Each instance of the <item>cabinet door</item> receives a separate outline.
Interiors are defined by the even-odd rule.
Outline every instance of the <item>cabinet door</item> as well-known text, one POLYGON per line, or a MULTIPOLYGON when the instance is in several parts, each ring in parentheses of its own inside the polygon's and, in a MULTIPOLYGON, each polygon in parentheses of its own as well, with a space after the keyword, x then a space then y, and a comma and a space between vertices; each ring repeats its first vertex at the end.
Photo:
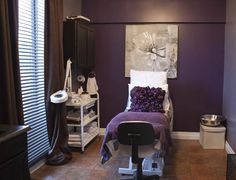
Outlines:
POLYGON ((0 178, 3 180, 30 180, 30 174, 28 169, 27 156, 27 152, 25 151, 12 158, 3 164, 0 165, 0 178))
POLYGON ((87 66, 90 67, 94 67, 95 63, 95 47, 94 38, 95 40, 94 34, 94 30, 92 28, 88 28, 88 50, 87 55, 88 53, 87 62, 87 66))
POLYGON ((78 55, 78 59, 77 64, 78 62, 78 67, 87 67, 87 51, 88 45, 86 44, 88 44, 87 40, 88 32, 88 27, 86 25, 80 24, 78 27, 78 33, 77 40, 78 46, 77 51, 78 55))
POLYGON ((65 65, 66 67, 66 61, 70 58, 72 62, 72 68, 73 72, 77 72, 79 68, 83 68, 92 67, 94 66, 94 49, 95 51, 94 44, 94 30, 88 26, 90 25, 79 21, 65 21, 64 23, 63 36, 64 55, 65 65))
POLYGON ((76 40, 75 42, 76 36, 77 26, 75 22, 71 21, 65 21, 63 24, 63 40, 64 56, 65 66, 66 68, 66 63, 69 58, 70 58, 72 62, 74 67, 78 66, 77 65, 77 58, 76 51, 77 47, 76 40))

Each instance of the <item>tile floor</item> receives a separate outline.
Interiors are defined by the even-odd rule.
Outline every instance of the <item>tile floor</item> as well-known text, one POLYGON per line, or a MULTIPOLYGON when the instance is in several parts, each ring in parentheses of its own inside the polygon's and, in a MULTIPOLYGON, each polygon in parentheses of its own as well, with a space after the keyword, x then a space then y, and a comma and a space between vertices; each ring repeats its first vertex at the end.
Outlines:
MULTIPOLYGON (((201 146, 197 140, 173 140, 173 146, 165 162, 164 176, 159 179, 164 180, 226 180, 226 167, 227 155, 225 150, 204 150, 201 146)), ((51 166, 45 165, 36 171, 31 175, 32 180, 97 180, 111 180, 122 179, 123 177, 117 173, 118 167, 126 167, 128 163, 128 159, 127 155, 118 154, 103 165, 100 164, 100 157, 98 152, 101 144, 101 138, 96 138, 93 143, 89 144, 84 153, 82 153, 79 151, 73 151, 73 158, 68 164, 61 166, 51 166)))

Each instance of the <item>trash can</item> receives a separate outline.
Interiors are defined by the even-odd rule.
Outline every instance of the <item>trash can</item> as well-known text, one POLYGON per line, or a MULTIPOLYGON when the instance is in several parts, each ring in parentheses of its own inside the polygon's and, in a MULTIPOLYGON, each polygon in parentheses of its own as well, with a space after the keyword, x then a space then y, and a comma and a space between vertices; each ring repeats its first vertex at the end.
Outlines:
POLYGON ((219 115, 210 114, 206 114, 201 116, 200 131, 200 143, 204 149, 224 149, 225 143, 225 134, 226 128, 223 126, 222 125, 226 119, 223 116, 219 115))
POLYGON ((225 132, 226 128, 223 126, 211 127, 205 126, 201 124, 200 125, 200 143, 204 149, 224 149, 225 145, 225 132))

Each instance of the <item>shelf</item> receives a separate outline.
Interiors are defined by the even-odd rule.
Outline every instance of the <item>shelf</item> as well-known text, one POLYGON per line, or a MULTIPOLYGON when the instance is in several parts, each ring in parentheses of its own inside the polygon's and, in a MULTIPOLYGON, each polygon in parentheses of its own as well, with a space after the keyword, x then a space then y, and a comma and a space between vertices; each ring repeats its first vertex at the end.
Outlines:
POLYGON ((96 98, 90 98, 86 100, 81 100, 77 103, 73 103, 69 101, 67 103, 66 101, 66 106, 80 107, 83 106, 87 109, 93 106, 94 106, 94 105, 97 99, 98 100, 97 98, 96 98))
POLYGON ((92 118, 86 119, 84 121, 84 126, 85 126, 97 118, 98 118, 98 115, 93 116, 92 118))
POLYGON ((71 143, 70 139, 68 143, 70 147, 82 147, 82 145, 83 144, 83 146, 85 146, 93 139, 98 135, 99 135, 99 128, 97 129, 92 133, 90 134, 88 138, 85 139, 83 143, 81 143, 81 141, 75 142, 72 141, 71 143))
POLYGON ((98 129, 90 135, 89 138, 84 141, 84 146, 85 146, 93 139, 98 135, 99 135, 99 129, 98 129))
MULTIPOLYGON (((70 121, 66 123, 68 124, 66 125, 71 126, 76 126, 80 127, 81 126, 81 122, 80 118, 75 119, 73 118, 66 118, 70 121)), ((83 127, 84 126, 85 126, 94 120, 98 118, 98 115, 93 116, 92 118, 88 118, 84 119, 83 127)))
POLYGON ((69 146, 74 147, 81 147, 83 152, 85 147, 93 138, 95 138, 99 133, 100 125, 99 104, 99 96, 97 93, 97 98, 91 98, 84 100, 78 98, 80 101, 77 103, 73 103, 72 104, 73 100, 68 100, 66 103, 66 107, 67 105, 69 111, 67 117, 66 115, 68 129, 69 128, 73 128, 74 130, 77 128, 79 129, 78 134, 76 132, 74 137, 73 138, 71 133, 70 135, 69 142, 68 141, 69 146), (97 129, 93 129, 91 133, 90 131, 88 135, 86 131, 86 125, 89 129, 88 125, 93 122, 97 122, 97 129))
POLYGON ((72 117, 68 115, 66 117, 67 120, 70 120, 74 122, 75 123, 81 123, 81 121, 80 117, 72 117))

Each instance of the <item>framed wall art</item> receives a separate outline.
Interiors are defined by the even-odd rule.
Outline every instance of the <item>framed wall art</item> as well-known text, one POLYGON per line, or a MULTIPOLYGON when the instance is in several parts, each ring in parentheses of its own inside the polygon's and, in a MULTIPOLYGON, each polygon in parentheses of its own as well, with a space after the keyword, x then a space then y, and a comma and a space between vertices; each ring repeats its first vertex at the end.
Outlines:
POLYGON ((167 71, 168 78, 177 78, 177 66, 178 44, 178 25, 155 24, 151 24, 153 25, 147 24, 149 25, 126 25, 126 29, 125 60, 125 76, 129 77, 130 68, 131 69, 147 71, 167 71))

